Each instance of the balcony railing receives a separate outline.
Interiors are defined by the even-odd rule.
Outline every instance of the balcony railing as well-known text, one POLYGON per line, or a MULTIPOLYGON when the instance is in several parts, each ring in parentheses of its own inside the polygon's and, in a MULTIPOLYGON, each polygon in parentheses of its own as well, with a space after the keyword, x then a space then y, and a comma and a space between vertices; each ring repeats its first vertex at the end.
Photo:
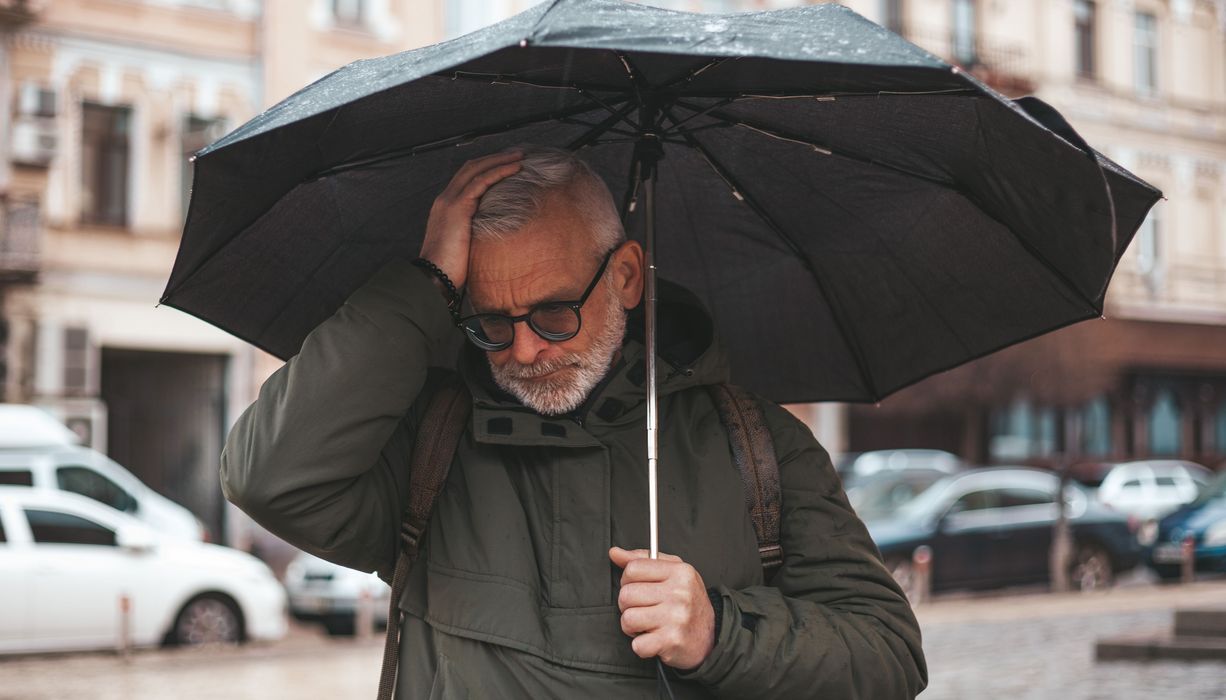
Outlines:
POLYGON ((1003 43, 977 35, 961 47, 950 31, 936 31, 919 27, 907 26, 904 35, 906 39, 937 55, 948 62, 960 67, 1007 96, 1016 96, 1032 92, 1034 88, 1032 58, 1024 45, 1003 43))
POLYGON ((39 202, 35 199, 14 199, 7 197, 0 197, 0 281, 27 281, 36 276, 41 266, 41 227, 39 202))

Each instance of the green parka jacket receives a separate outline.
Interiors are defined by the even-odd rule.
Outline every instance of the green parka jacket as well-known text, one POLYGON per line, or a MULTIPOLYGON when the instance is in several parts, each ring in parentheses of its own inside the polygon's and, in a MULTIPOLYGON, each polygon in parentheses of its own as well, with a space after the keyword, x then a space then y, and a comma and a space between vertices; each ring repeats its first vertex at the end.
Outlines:
MULTIPOLYGON (((460 370, 475 399, 471 425, 463 436, 400 605, 405 610, 397 698, 650 698, 657 692, 653 663, 636 657, 620 627, 616 602, 620 573, 607 558, 610 545, 645 549, 648 540, 643 345, 631 336, 607 378, 574 417, 542 417, 493 388, 484 358, 474 349, 464 352, 460 370)), ((728 381, 724 363, 702 308, 662 299, 661 326, 678 339, 660 352, 660 549, 691 563, 724 600, 719 635, 711 655, 697 669, 677 673, 672 685, 677 698, 913 698, 927 678, 917 621, 845 496, 827 455, 806 427, 774 403, 762 402, 781 467, 783 565, 770 586, 763 585, 757 546, 729 443, 704 384, 728 381)), ((361 570, 390 569, 397 555, 397 530, 406 501, 407 467, 416 423, 442 366, 455 365, 457 335, 439 294, 421 271, 398 259, 389 263, 307 338, 299 354, 269 378, 228 437, 220 469, 225 496, 274 533, 313 554, 361 570)))

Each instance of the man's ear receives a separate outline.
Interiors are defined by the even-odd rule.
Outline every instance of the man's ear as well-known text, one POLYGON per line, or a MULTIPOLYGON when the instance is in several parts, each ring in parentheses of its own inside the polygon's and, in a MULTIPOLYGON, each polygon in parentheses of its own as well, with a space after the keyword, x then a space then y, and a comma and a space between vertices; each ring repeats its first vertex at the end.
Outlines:
POLYGON ((644 252, 640 244, 635 241, 626 241, 614 255, 611 264, 613 268, 614 281, 616 291, 621 300, 623 308, 631 309, 639 305, 643 292, 645 264, 644 252))

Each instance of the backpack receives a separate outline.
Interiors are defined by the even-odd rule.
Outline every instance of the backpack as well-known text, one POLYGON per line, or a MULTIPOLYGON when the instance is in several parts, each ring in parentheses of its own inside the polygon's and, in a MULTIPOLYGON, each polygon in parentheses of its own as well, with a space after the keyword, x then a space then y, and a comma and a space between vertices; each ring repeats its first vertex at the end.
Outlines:
MULTIPOLYGON (((431 512, 445 483, 452 460, 471 411, 471 399, 464 385, 455 380, 443 384, 430 400, 417 431, 410 466, 409 501, 403 515, 399 532, 400 549, 394 569, 380 574, 392 587, 378 696, 378 700, 390 700, 394 691, 399 653, 399 637, 402 620, 399 604, 411 565, 415 561, 431 512)), ((723 384, 707 386, 728 435, 730 447, 744 487, 745 502, 756 534, 765 581, 769 583, 782 561, 779 531, 781 502, 778 464, 773 441, 760 406, 754 398, 739 387, 723 384)))

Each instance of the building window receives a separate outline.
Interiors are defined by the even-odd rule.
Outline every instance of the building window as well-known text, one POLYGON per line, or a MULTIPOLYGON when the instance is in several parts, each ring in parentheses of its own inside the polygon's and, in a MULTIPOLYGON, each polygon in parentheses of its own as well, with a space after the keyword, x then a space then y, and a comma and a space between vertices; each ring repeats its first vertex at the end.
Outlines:
POLYGON ((1157 87, 1157 64, 1158 42, 1157 19, 1153 14, 1138 11, 1135 15, 1134 38, 1134 86, 1138 93, 1145 94, 1153 94, 1157 87))
POLYGON ((952 56, 954 61, 963 66, 973 66, 978 62, 976 29, 977 21, 975 0, 953 0, 953 13, 952 56))
POLYGON ((1096 51, 1095 31, 1096 23, 1096 4, 1091 0, 1074 0, 1074 11, 1075 70, 1077 77, 1094 79, 1096 71, 1095 55, 1096 51))
POLYGON ((187 115, 184 120, 181 144, 181 209, 184 219, 187 214, 194 174, 194 163, 189 160, 194 154, 222 136, 224 131, 224 121, 219 118, 214 119, 204 118, 193 115, 187 115))
POLYGON ((81 218, 84 223, 124 226, 128 224, 128 186, 130 161, 129 150, 131 119, 131 109, 126 107, 111 107, 84 102, 82 113, 83 129, 81 174, 81 218))
POLYGON ((882 25, 891 31, 900 35, 904 35, 903 8, 903 0, 879 0, 879 15, 882 20, 882 25))
POLYGON ((1154 207, 1149 212, 1139 228, 1136 236, 1137 256, 1137 267, 1151 296, 1156 296, 1161 286, 1161 238, 1162 232, 1161 211, 1159 207, 1154 207))
POLYGON ((993 409, 990 421, 989 455, 993 461, 1005 462, 1025 459, 1035 453, 1034 440, 1036 428, 1032 407, 1029 401, 1024 398, 1015 399, 1010 405, 993 409))
POLYGON ((1168 388, 1163 388, 1156 393, 1149 418, 1149 453, 1155 456, 1174 456, 1179 454, 1181 445, 1181 428, 1180 413, 1174 392, 1168 388))
POLYGON ((1082 413, 1082 422, 1081 447, 1084 455, 1094 457, 1101 457, 1111 454, 1111 426, 1110 405, 1105 397, 1098 397, 1085 406, 1082 413))
POLYGON ((331 0, 331 9, 334 20, 339 25, 357 26, 364 24, 367 0, 331 0))
POLYGON ((1226 400, 1223 400, 1217 407, 1215 426, 1215 449, 1218 455, 1222 455, 1226 454, 1226 400))

